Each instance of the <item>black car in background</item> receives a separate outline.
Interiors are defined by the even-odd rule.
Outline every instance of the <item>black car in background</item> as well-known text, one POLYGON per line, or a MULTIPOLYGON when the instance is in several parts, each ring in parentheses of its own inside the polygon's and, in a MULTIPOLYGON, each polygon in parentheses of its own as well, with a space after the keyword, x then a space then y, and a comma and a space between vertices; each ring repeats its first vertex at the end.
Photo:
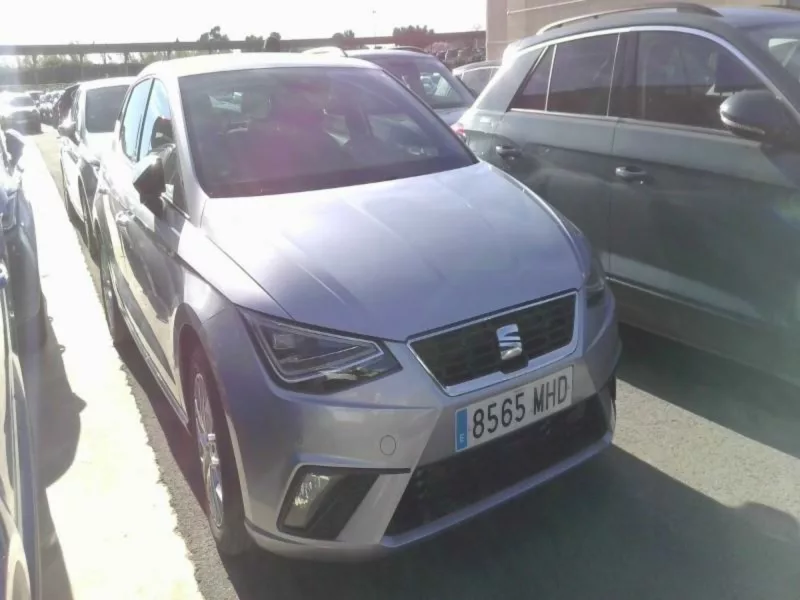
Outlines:
POLYGON ((629 9, 557 23, 511 46, 504 57, 502 70, 455 128, 479 156, 525 183, 587 234, 615 288, 620 320, 800 382, 800 352, 800 11, 778 8, 719 8, 677 3, 672 7, 629 9))
POLYGON ((41 133, 41 127, 42 123, 40 114, 35 101, 29 94, 25 93, 0 92, 0 129, 12 128, 17 129, 25 133, 41 133))

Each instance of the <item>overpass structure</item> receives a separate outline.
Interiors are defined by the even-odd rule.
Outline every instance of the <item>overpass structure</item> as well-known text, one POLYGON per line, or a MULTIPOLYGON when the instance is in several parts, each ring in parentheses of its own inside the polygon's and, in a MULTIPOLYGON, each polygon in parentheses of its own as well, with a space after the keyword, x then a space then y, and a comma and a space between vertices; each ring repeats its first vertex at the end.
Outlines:
MULTIPOLYGON (((69 44, 50 44, 0 45, 0 56, 26 56, 71 55, 83 56, 97 54, 120 54, 126 57, 132 53, 165 52, 169 53, 184 51, 205 52, 239 50, 257 51, 263 49, 263 43, 241 40, 213 41, 206 42, 194 41, 115 43, 69 44)), ((485 45, 486 31, 475 31, 436 33, 427 38, 431 43, 442 42, 456 43, 464 45, 485 45)), ((281 39, 281 47, 283 51, 301 50, 321 46, 331 46, 332 38, 311 38, 307 39, 281 39)), ((373 36, 347 39, 348 45, 375 45, 394 44, 398 42, 394 36, 373 36)))

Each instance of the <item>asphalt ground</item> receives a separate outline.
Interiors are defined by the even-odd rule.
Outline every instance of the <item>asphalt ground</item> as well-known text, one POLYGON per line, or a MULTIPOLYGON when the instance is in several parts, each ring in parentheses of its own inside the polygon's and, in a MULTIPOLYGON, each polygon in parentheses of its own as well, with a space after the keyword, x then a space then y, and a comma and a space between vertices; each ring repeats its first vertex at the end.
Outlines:
MULTIPOLYGON (((216 550, 198 500, 200 489, 192 444, 135 350, 119 356, 128 387, 159 470, 159 483, 166 486, 179 536, 185 543, 200 593, 207 599, 451 599, 488 598, 587 599, 800 599, 800 390, 735 364, 623 327, 624 355, 619 370, 618 423, 614 446, 582 467, 518 500, 424 544, 377 562, 352 565, 294 562, 259 552, 239 560, 222 559, 216 550)), ((61 177, 57 137, 51 129, 33 138, 60 192, 61 177)), ((73 370, 110 368, 106 356, 117 351, 102 343, 84 358, 63 367, 69 379, 73 370)), ((122 486, 112 460, 85 474, 87 492, 106 478, 122 486)), ((65 579, 73 578, 69 553, 63 541, 59 499, 48 490, 57 533, 62 539, 65 579)), ((127 593, 128 579, 110 579, 106 597, 145 597, 127 593)), ((80 240, 87 277, 99 291, 98 271, 80 240)), ((123 526, 127 517, 120 507, 108 506, 108 527, 123 526)), ((52 289, 48 304, 69 303, 70 289, 52 289)), ((86 546, 81 552, 102 558, 104 547, 86 546)), ((67 461, 59 470, 65 478, 75 466, 67 461)), ((63 204, 54 218, 68 220, 63 204)), ((72 436, 88 435, 73 423, 72 436)), ((102 311, 99 300, 85 310, 102 311)), ((40 248, 52 241, 39 236, 40 248)))

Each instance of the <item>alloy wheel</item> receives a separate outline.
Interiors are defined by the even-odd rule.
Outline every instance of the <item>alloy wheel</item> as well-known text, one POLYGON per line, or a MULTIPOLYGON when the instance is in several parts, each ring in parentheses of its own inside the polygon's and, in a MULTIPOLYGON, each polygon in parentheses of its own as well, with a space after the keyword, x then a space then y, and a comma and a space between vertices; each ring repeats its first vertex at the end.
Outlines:
POLYGON ((194 396, 194 409, 196 436, 205 492, 208 505, 209 517, 216 526, 222 528, 224 521, 224 513, 222 475, 213 414, 207 384, 202 373, 196 373, 193 386, 194 396))

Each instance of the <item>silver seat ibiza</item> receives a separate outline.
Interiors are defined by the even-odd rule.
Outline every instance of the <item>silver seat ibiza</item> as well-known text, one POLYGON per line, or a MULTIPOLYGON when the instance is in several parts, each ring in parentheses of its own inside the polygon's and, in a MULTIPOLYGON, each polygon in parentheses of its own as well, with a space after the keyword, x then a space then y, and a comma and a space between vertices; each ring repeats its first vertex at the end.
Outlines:
POLYGON ((295 55, 243 54, 178 59, 148 66, 128 90, 110 151, 103 158, 92 218, 99 242, 103 303, 114 343, 135 342, 174 409, 195 437, 211 529, 221 551, 235 555, 254 544, 282 554, 308 558, 368 558, 419 541, 502 503, 578 465, 610 444, 615 424, 615 368, 620 352, 612 293, 585 237, 532 192, 474 156, 427 106, 380 67, 358 60, 295 55))

